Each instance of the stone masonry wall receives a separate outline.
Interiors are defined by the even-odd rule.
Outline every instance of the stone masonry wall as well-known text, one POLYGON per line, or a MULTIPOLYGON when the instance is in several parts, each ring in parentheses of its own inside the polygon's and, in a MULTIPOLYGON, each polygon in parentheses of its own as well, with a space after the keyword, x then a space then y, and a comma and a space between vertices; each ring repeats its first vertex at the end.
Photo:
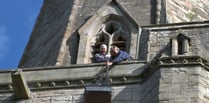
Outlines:
POLYGON ((196 67, 192 66, 194 67, 179 67, 165 68, 161 68, 161 73, 159 91, 159 102, 162 103, 208 103, 208 83, 207 85, 208 77, 208 71, 201 67, 196 67), (205 76, 202 75, 206 74, 205 75, 205 76))
POLYGON ((198 80, 199 84, 198 89, 199 87, 199 92, 200 90, 198 97, 199 95, 200 101, 200 103, 209 103, 209 80, 208 82, 209 78, 209 74, 208 70, 202 69, 200 71, 200 76, 198 80))
POLYGON ((122 6, 130 15, 137 23, 140 26, 154 24, 155 22, 155 15, 156 17, 155 13, 156 9, 155 3, 156 4, 155 0, 117 0, 122 6))
MULTIPOLYGON (((209 103, 209 88, 208 77, 209 73, 207 69, 200 66, 199 65, 195 66, 194 65, 188 66, 184 66, 180 67, 176 65, 177 66, 169 66, 160 68, 156 71, 147 79, 143 82, 136 84, 126 84, 122 85, 112 86, 112 103, 209 103)), ((3 103, 59 103, 84 103, 84 88, 72 88, 66 89, 62 89, 46 90, 42 90, 32 91, 32 96, 30 99, 22 100, 13 100, 13 93, 0 93, 0 102, 3 103)))
POLYGON ((152 76, 142 83, 134 85, 117 86, 113 86, 113 94, 112 99, 113 97, 112 103, 156 103, 158 102, 159 86, 160 71, 158 69, 152 76))
MULTIPOLYGON (((147 25, 151 24, 151 9, 154 8, 155 0, 116 0, 122 7, 125 11, 129 13, 132 18, 136 21, 138 25, 147 25)), ((77 22, 77 27, 87 20, 90 16, 91 16, 109 0, 85 0, 85 1, 81 7, 82 7, 78 14, 79 16, 77 22)))
MULTIPOLYGON (((161 51, 163 51, 162 55, 165 56, 171 56, 171 47, 170 40, 171 38, 176 36, 181 33, 190 38, 191 40, 190 44, 191 44, 189 48, 190 55, 198 55, 203 57, 207 59, 209 59, 209 56, 204 54, 209 54, 209 40, 208 42, 209 37, 208 32, 209 34, 209 28, 207 27, 204 27, 200 28, 195 28, 181 29, 168 30, 170 29, 164 30, 156 30, 146 31, 145 29, 145 34, 149 33, 149 40, 147 41, 148 45, 148 57, 150 61, 153 57, 154 57, 161 51)), ((145 43, 146 45, 146 42, 145 43)))
POLYGON ((209 1, 207 0, 166 0, 167 18, 167 22, 170 23, 186 22, 197 21, 201 21, 208 20, 209 18, 209 1))
MULTIPOLYGON (((149 78, 145 81, 141 83, 135 84, 126 84, 124 85, 112 86, 112 103, 157 103, 158 99, 159 89, 159 84, 160 72, 159 70, 156 72, 149 78)), ((15 103, 84 103, 84 89, 82 88, 77 88, 72 89, 66 89, 50 90, 32 91, 32 97, 29 99, 25 100, 15 101, 15 103)), ((3 103, 14 103, 13 97, 11 93, 8 94, 0 93, 0 102, 3 103)))

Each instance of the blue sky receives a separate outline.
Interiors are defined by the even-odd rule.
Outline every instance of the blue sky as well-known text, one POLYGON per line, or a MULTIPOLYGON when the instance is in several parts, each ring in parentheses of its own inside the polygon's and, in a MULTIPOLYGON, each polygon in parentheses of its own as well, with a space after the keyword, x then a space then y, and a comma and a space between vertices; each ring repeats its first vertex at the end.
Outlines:
POLYGON ((0 3, 0 70, 17 68, 17 66, 20 60, 26 45, 28 41, 34 25, 41 8, 43 1, 44 0, 1 0, 0 3))

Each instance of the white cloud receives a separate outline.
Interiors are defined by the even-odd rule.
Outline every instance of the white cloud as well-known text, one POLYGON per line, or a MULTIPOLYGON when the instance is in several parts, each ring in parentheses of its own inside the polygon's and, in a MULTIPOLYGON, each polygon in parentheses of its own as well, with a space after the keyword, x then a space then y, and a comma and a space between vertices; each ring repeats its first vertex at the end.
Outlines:
POLYGON ((7 32, 5 27, 4 26, 0 26, 0 60, 3 59, 9 50, 9 39, 6 35, 7 32))

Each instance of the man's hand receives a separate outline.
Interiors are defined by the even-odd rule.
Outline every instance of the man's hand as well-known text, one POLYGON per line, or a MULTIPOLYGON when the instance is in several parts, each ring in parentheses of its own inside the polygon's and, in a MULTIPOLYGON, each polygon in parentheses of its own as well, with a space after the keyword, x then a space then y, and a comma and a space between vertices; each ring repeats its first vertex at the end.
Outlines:
POLYGON ((108 66, 112 65, 114 63, 112 62, 107 61, 106 64, 108 66))

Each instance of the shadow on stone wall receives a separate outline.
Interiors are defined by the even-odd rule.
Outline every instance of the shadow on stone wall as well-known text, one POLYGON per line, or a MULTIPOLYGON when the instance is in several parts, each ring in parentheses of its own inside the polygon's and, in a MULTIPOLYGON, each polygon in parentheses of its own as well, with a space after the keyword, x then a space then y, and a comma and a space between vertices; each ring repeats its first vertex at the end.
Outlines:
POLYGON ((67 44, 69 48, 69 50, 70 62, 68 59, 69 63, 74 64, 76 64, 78 51, 80 38, 78 32, 74 32, 68 40, 67 44))
POLYGON ((160 74, 159 70, 154 73, 153 73, 151 77, 150 77, 146 80, 142 82, 135 84, 128 84, 123 86, 119 86, 113 87, 113 90, 112 103, 158 103, 159 87, 159 82, 160 74))
POLYGON ((149 34, 149 30, 143 29, 142 30, 140 35, 139 46, 139 51, 138 56, 139 60, 146 61, 147 61, 148 46, 149 34))

